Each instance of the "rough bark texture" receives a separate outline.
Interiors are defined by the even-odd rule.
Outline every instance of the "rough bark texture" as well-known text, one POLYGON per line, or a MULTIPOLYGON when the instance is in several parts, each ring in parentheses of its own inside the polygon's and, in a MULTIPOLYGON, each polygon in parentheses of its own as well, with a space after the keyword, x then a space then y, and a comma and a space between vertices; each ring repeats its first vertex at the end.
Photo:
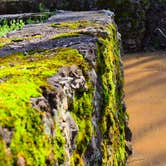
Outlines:
POLYGON ((4 166, 19 165, 17 166, 50 165, 62 165, 66 166, 73 165, 120 166, 125 165, 129 150, 127 143, 130 139, 130 134, 127 125, 127 116, 125 110, 123 86, 123 68, 121 62, 119 43, 120 39, 116 26, 113 20, 113 13, 109 11, 92 12, 63 12, 51 17, 46 23, 26 26, 22 29, 8 34, 0 39, 3 45, 0 49, 0 110, 1 114, 0 121, 0 165, 4 166))

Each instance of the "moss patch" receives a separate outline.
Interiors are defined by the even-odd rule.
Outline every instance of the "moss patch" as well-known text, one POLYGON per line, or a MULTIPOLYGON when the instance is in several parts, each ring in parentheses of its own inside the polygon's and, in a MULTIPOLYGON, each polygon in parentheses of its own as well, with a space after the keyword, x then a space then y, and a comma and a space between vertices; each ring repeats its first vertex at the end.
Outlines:
MULTIPOLYGON (((42 117, 45 112, 40 112, 32 108, 30 101, 30 98, 40 97, 42 94, 40 87, 50 88, 47 83, 47 78, 52 76, 58 71, 60 67, 66 66, 70 66, 74 64, 81 68, 86 79, 87 90, 76 90, 72 103, 69 103, 69 110, 73 118, 79 129, 75 144, 75 149, 72 154, 70 160, 70 165, 73 166, 77 165, 84 166, 84 155, 93 133, 92 114, 94 110, 92 102, 93 102, 94 88, 88 77, 87 73, 92 67, 84 60, 83 56, 79 54, 78 50, 66 48, 39 51, 31 51, 26 55, 19 53, 0 58, 0 114, 0 126, 4 127, 13 132, 13 135, 10 146, 11 152, 9 159, 14 165, 20 156, 25 158, 27 165, 34 166, 53 165, 57 163, 62 166, 66 160, 65 146, 66 142, 63 136, 60 126, 55 123, 55 138, 51 138, 47 135, 43 133, 43 128, 42 117)), ((101 29, 105 29, 108 33, 101 34, 100 32, 94 34, 87 31, 78 30, 83 27, 93 26, 93 28, 97 28, 99 25, 93 23, 77 21, 79 22, 68 22, 57 24, 53 24, 50 26, 57 28, 68 28, 73 30, 74 32, 63 33, 55 35, 51 37, 52 40, 61 38, 72 37, 77 37, 83 34, 96 36, 98 38, 97 47, 97 65, 96 69, 98 74, 102 81, 102 88, 104 95, 104 100, 101 113, 101 119, 99 124, 103 139, 101 143, 103 166, 110 165, 119 166, 123 166, 125 163, 127 155, 125 151, 125 135, 124 131, 126 114, 123 109, 122 105, 123 97, 123 74, 121 68, 120 59, 119 42, 117 38, 117 33, 115 25, 113 23, 106 26, 100 25, 101 29)), ((6 156, 6 143, 2 141, 2 151, 1 156, 6 156)), ((23 39, 16 40, 15 43, 23 39)))
POLYGON ((65 38, 72 37, 76 37, 80 36, 80 34, 76 32, 72 32, 68 33, 62 33, 54 35, 49 39, 55 40, 53 39, 65 38))
POLYGON ((11 156, 10 151, 7 151, 5 142, 1 139, 3 138, 0 138, 0 164, 3 166, 11 166, 13 163, 11 156))
POLYGON ((10 45, 10 43, 15 42, 21 42, 27 40, 39 39, 43 37, 40 35, 35 35, 33 36, 26 37, 22 38, 18 37, 14 38, 16 37, 12 38, 8 38, 2 37, 0 39, 0 48, 10 45))
POLYGON ((127 113, 123 112, 122 106, 123 96, 123 75, 120 66, 120 52, 119 45, 117 37, 117 32, 115 27, 116 26, 112 24, 107 27, 107 29, 110 33, 110 37, 109 35, 106 39, 100 38, 99 37, 100 44, 98 44, 98 55, 99 75, 101 76, 104 95, 104 103, 103 105, 101 121, 99 125, 103 136, 102 146, 103 158, 103 165, 104 165, 124 166, 127 155, 125 151, 125 132, 124 134, 125 120, 126 114, 127 113), (108 151, 111 151, 111 158, 108 151))
POLYGON ((9 44, 11 41, 11 39, 7 38, 0 38, 0 48, 4 47, 4 46, 9 44))
POLYGON ((89 85, 89 89, 87 92, 83 92, 83 94, 76 94, 71 111, 71 113, 73 117, 79 128, 78 137, 77 135, 76 144, 76 149, 73 153, 72 157, 71 158, 71 166, 80 165, 84 165, 83 162, 83 156, 91 139, 92 135, 92 117, 93 107, 92 103, 93 99, 93 89, 92 87, 91 89, 89 85))
POLYGON ((49 26, 57 28, 64 28, 64 29, 68 28, 73 30, 85 28, 90 27, 102 26, 101 25, 91 21, 80 20, 80 21, 67 22, 55 23, 49 25, 49 26))
MULTIPOLYGON (((57 72, 59 68, 63 66, 80 65, 84 63, 83 57, 79 54, 77 50, 72 49, 68 48, 64 49, 53 50, 49 50, 32 54, 25 56, 21 53, 16 54, 5 57, 0 58, 0 78, 2 81, 0 84, 0 125, 4 127, 14 131, 12 139, 10 146, 11 150, 12 160, 10 159, 15 164, 17 159, 20 155, 24 157, 28 165, 44 165, 48 157, 53 153, 53 158, 59 162, 63 159, 63 154, 59 148, 64 144, 64 140, 60 138, 62 138, 58 129, 57 130, 58 135, 56 140, 50 140, 47 135, 43 134, 43 126, 41 118, 43 113, 35 110, 31 107, 30 100, 31 97, 36 97, 41 96, 41 91, 40 86, 47 86, 47 78, 53 75, 57 72)), ((1 160, 0 163, 3 164, 4 160, 1 160)))

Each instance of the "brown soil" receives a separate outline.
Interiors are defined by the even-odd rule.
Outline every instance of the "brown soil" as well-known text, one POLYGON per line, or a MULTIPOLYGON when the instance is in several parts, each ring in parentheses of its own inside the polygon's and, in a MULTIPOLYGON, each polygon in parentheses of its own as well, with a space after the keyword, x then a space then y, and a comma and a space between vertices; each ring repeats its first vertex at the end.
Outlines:
POLYGON ((125 80, 126 103, 129 116, 130 116, 129 126, 132 131, 133 135, 132 141, 133 147, 133 154, 130 158, 128 162, 128 166, 166 166, 166 52, 160 52, 156 53, 152 53, 136 54, 128 55, 124 56, 125 80))

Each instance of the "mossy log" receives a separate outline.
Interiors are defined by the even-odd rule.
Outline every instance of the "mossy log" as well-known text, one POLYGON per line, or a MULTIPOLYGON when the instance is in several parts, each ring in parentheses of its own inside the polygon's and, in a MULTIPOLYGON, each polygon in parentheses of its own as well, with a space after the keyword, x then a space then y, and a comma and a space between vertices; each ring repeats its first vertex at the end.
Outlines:
POLYGON ((120 37, 113 19, 113 13, 109 11, 100 11, 92 12, 63 12, 51 17, 46 23, 25 26, 23 29, 8 33, 5 37, 0 38, 0 144, 0 166, 10 166, 14 165, 23 166, 51 166, 55 165, 74 166, 88 166, 92 165, 101 166, 124 166, 128 155, 128 151, 127 142, 129 141, 127 123, 128 117, 125 110, 123 84, 123 70, 120 53, 120 37))

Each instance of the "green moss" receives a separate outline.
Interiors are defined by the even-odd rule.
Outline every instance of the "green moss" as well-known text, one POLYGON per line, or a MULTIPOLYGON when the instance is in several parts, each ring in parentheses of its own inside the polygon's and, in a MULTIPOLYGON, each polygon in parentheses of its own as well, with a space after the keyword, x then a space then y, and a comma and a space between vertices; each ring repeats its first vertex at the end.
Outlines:
POLYGON ((13 37, 12 42, 20 42, 26 39, 22 38, 14 38, 13 37))
POLYGON ((0 48, 1 48, 8 45, 12 42, 20 42, 25 40, 29 40, 41 38, 43 37, 40 35, 35 35, 33 36, 22 38, 17 37, 19 38, 9 38, 1 37, 0 40, 0 48))
MULTIPOLYGON (((10 147, 11 150, 10 161, 15 164, 19 155, 25 158, 27 165, 44 166, 48 159, 53 166, 57 162, 60 166, 66 161, 65 146, 66 142, 64 138, 60 127, 55 123, 55 138, 51 138, 43 133, 43 128, 42 117, 44 113, 33 109, 30 102, 30 97, 38 97, 42 95, 40 87, 43 86, 49 88, 47 84, 47 78, 54 75, 62 66, 70 66, 74 64, 81 68, 86 78, 87 88, 86 90, 82 89, 76 92, 72 103, 69 108, 71 114, 79 129, 75 144, 75 149, 72 154, 71 159, 71 166, 79 165, 84 166, 83 157, 88 145, 92 137, 93 129, 92 124, 93 102, 93 94, 94 90, 87 73, 90 69, 90 65, 86 63, 82 56, 77 50, 69 48, 65 48, 61 49, 56 49, 41 51, 30 51, 28 55, 20 53, 0 58, 0 115, 0 126, 7 128, 14 131, 10 147)), ((125 138, 124 127, 126 114, 123 111, 121 102, 123 99, 123 76, 120 66, 120 51, 116 28, 114 24, 111 24, 106 27, 100 26, 108 31, 108 36, 102 37, 101 33, 97 36, 99 41, 97 44, 98 52, 97 50, 98 65, 96 69, 102 81, 102 87, 104 95, 104 101, 101 114, 101 120, 99 124, 103 139, 101 144, 103 156, 103 166, 108 165, 123 166, 127 156, 125 150, 125 138)), ((73 22, 71 23, 66 23, 51 25, 58 28, 65 27, 72 29, 78 29, 83 27, 81 26, 92 26, 89 23, 77 22, 76 26, 73 22)), ((63 38, 77 36, 88 33, 87 32, 83 32, 79 31, 54 35, 51 39, 63 38)), ((6 148, 5 142, 3 142, 3 146, 0 146, 2 150, 1 156, 6 156, 5 150, 6 148)))
MULTIPOLYGON (((103 159, 103 165, 115 165, 119 166, 124 165, 127 155, 125 151, 125 136, 124 129, 126 113, 123 112, 122 107, 121 101, 123 100, 123 89, 120 89, 120 87, 123 88, 123 76, 120 66, 120 51, 116 28, 114 24, 111 24, 104 28, 109 32, 107 36, 102 37, 99 33, 98 36, 98 40, 100 41, 98 45, 98 72, 101 77, 104 95, 104 101, 100 124, 99 124, 103 137, 102 145, 103 159), (110 147, 112 153, 110 157, 109 153, 110 147)), ((93 107, 91 102, 93 94, 93 89, 88 92, 84 92, 83 94, 76 94, 71 111, 74 119, 78 125, 79 131, 76 141, 76 149, 73 153, 71 161, 71 165, 83 165, 83 158, 82 158, 84 154, 88 144, 91 139, 92 135, 92 121, 91 123, 93 107)), ((70 37, 70 32, 65 34, 61 34, 58 36, 70 37)), ((76 33, 83 34, 85 33, 81 31, 76 33)))
POLYGON ((89 86, 89 90, 86 92, 76 94, 75 98, 74 99, 73 105, 71 109, 71 113, 75 121, 78 126, 79 130, 76 140, 76 149, 73 153, 72 157, 71 158, 71 165, 84 165, 83 162, 83 156, 91 139, 92 135, 92 117, 93 107, 92 103, 93 99, 93 88, 91 88, 91 83, 89 86))
POLYGON ((35 35, 33 36, 30 37, 31 40, 31 38, 34 39, 42 38, 42 35, 35 35))
POLYGON ((79 21, 65 22, 50 24, 49 26, 57 28, 68 28, 74 30, 82 28, 92 27, 101 26, 101 25, 91 21, 81 20, 79 21))
POLYGON ((11 166, 13 163, 11 159, 11 155, 9 151, 7 151, 5 142, 1 139, 3 138, 0 138, 0 164, 3 166, 11 166))
POLYGON ((43 37, 40 35, 33 35, 35 36, 31 36, 22 38, 17 37, 19 38, 10 38, 11 42, 20 42, 26 40, 28 40, 39 39, 43 37))
POLYGON ((50 39, 54 40, 55 39, 64 38, 73 37, 77 37, 83 34, 86 35, 94 36, 93 32, 87 32, 85 28, 91 27, 96 28, 100 28, 104 29, 105 27, 102 25, 92 21, 91 22, 89 21, 79 20, 81 21, 65 22, 50 24, 49 26, 57 28, 64 29, 68 28, 72 30, 71 31, 58 34, 52 36, 50 39))
POLYGON ((125 145, 125 135, 124 130, 125 120, 125 116, 126 116, 122 109, 122 105, 121 102, 123 99, 123 89, 119 89, 123 87, 123 79, 122 72, 120 68, 120 58, 119 45, 115 25, 111 24, 107 28, 111 35, 104 39, 103 38, 99 38, 100 44, 98 44, 98 62, 99 70, 98 72, 101 77, 104 95, 104 101, 101 120, 100 127, 101 130, 104 137, 103 140, 102 144, 103 160, 103 165, 112 165, 123 166, 125 162, 126 158, 125 145), (112 153, 111 158, 109 155, 108 148, 112 153), (111 150, 110 148, 111 145, 111 150))
POLYGON ((4 46, 9 44, 11 41, 11 39, 9 38, 0 38, 0 48, 4 47, 4 46))
MULTIPOLYGON (((25 158, 27 165, 33 166, 31 165, 40 166, 45 165, 46 160, 50 154, 54 153, 54 160, 57 160, 60 164, 63 160, 63 150, 64 140, 62 137, 58 128, 56 129, 57 135, 56 140, 50 140, 47 135, 43 134, 43 126, 41 117, 43 113, 33 109, 30 103, 30 97, 36 97, 41 96, 40 86, 47 86, 47 78, 51 76, 57 72, 60 67, 65 66, 70 66, 73 64, 81 66, 84 62, 82 55, 79 54, 77 50, 72 49, 68 48, 65 49, 49 50, 38 52, 25 56, 21 53, 16 54, 0 58, 0 62, 1 66, 0 71, 0 79, 4 81, 0 83, 0 126, 10 129, 14 131, 10 147, 11 151, 11 161, 15 163, 19 155, 23 156, 25 158)), ((0 160, 0 165, 4 166, 3 165, 4 160, 0 160)), ((1 147, 0 152, 3 148, 1 147)))
POLYGON ((56 159, 57 159, 59 165, 64 163, 65 159, 65 150, 64 148, 66 141, 63 135, 62 136, 62 132, 61 130, 57 125, 56 127, 56 132, 55 143, 54 141, 55 146, 53 147, 55 147, 55 151, 54 151, 56 159))
POLYGON ((55 40, 53 39, 65 38, 72 37, 76 37, 80 36, 80 34, 75 32, 71 32, 67 33, 62 33, 54 35, 49 39, 55 40))

